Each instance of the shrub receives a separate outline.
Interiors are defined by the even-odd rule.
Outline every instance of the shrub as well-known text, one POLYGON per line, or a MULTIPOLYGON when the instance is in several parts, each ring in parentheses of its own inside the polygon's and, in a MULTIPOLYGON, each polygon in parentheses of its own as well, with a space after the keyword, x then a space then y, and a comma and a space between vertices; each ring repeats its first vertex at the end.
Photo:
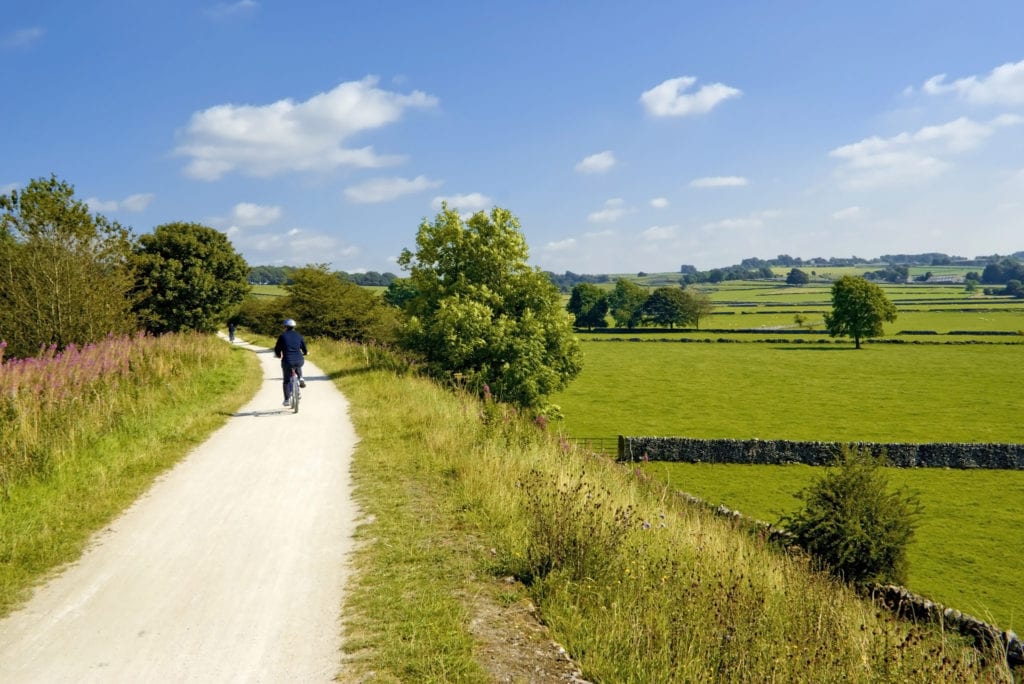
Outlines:
POLYGON ((796 542, 835 575, 857 586, 863 586, 874 582, 902 584, 905 580, 907 567, 906 551, 915 531, 920 508, 917 498, 902 491, 888 491, 886 474, 881 469, 883 459, 874 457, 868 451, 846 449, 831 469, 818 481, 796 495, 805 501, 804 509, 782 519, 781 523, 794 535, 796 542))

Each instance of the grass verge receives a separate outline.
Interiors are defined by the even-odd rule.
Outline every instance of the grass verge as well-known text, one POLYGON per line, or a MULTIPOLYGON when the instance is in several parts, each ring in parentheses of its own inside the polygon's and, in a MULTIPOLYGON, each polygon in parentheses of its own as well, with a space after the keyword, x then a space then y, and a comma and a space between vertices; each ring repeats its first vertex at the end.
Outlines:
POLYGON ((880 681, 1009 681, 997 653, 980 654, 956 637, 929 626, 900 623, 820 573, 810 572, 805 558, 784 554, 672 495, 670 489, 643 473, 576 450, 504 408, 449 393, 423 380, 377 369, 372 353, 354 345, 319 343, 315 360, 347 394, 360 440, 353 465, 357 500, 368 516, 358 532, 361 543, 345 609, 349 671, 354 680, 399 681, 488 681, 472 626, 471 599, 488 577, 516 577, 520 583, 506 598, 513 603, 521 591, 539 607, 542 618, 591 680, 620 682, 699 681, 873 682, 880 681))
MULTIPOLYGON (((200 443, 257 390, 261 378, 255 356, 211 337, 190 341, 188 353, 171 361, 170 352, 164 359, 169 371, 152 380, 136 375, 134 387, 119 390, 125 405, 105 404, 103 415, 88 416, 89 434, 75 433, 75 446, 34 476, 20 478, 8 486, 6 498, 0 500, 0 615, 5 615, 27 597, 29 589, 56 568, 79 557, 92 534, 110 521, 147 489, 153 479, 200 443)), ((60 432, 50 433, 51 441, 67 438, 60 432)))

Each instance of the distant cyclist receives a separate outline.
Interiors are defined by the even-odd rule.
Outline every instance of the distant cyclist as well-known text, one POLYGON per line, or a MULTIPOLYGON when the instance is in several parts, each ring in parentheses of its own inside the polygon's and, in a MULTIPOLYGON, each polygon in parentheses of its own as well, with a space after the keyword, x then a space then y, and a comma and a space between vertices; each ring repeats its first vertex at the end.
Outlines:
POLYGON ((296 322, 292 319, 283 320, 284 331, 277 339, 274 351, 275 357, 281 359, 281 364, 283 375, 284 406, 288 406, 290 401, 290 386, 291 373, 294 368, 299 380, 299 387, 304 388, 306 383, 302 377, 302 368, 304 361, 304 357, 308 352, 304 338, 295 330, 296 322))

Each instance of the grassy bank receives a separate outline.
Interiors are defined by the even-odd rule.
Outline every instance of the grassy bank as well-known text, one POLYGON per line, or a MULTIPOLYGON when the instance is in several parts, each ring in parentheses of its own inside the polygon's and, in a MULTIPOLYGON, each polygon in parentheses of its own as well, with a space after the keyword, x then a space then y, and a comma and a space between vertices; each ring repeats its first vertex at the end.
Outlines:
POLYGON ((895 621, 830 580, 808 570, 805 559, 786 556, 672 496, 668 489, 643 473, 574 451, 537 425, 512 416, 501 407, 450 394, 425 381, 380 369, 371 353, 351 345, 319 343, 313 357, 348 396, 360 441, 353 464, 357 499, 368 517, 358 532, 361 540, 346 608, 347 645, 353 681, 372 674, 379 681, 486 681, 479 638, 474 635, 474 599, 492 577, 516 577, 501 599, 512 604, 527 596, 536 603, 546 624, 592 680, 622 682, 687 681, 1002 681, 1009 676, 953 636, 895 621))
POLYGON ((54 568, 78 558, 91 534, 102 527, 144 492, 154 478, 203 440, 256 391, 260 377, 255 356, 209 336, 167 335, 160 338, 124 338, 58 356, 54 353, 28 363, 9 361, 0 366, 4 416, 0 429, 0 467, 5 479, 0 504, 0 615, 7 613, 27 595, 27 590, 54 568))
MULTIPOLYGON (((1024 598, 1018 589, 1024 585, 1024 570, 1018 561, 1024 554, 1024 541, 1019 533, 1021 516, 1018 504, 1024 499, 1024 471, 957 470, 920 468, 916 469, 886 469, 886 475, 893 487, 905 488, 917 494, 923 507, 919 528, 909 551, 909 589, 1008 629, 1020 632, 1024 622, 1024 598)), ((670 483, 672 487, 698 496, 713 504, 722 504, 764 521, 777 522, 783 514, 795 511, 802 503, 792 495, 823 475, 823 470, 802 465, 778 466, 649 463, 642 466, 654 476, 670 483)))

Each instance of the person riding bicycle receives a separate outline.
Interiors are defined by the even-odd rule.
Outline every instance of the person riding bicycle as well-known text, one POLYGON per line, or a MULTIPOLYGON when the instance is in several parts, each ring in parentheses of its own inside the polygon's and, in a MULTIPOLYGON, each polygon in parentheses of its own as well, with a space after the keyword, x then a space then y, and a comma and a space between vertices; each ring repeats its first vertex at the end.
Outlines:
POLYGON ((296 322, 290 318, 283 321, 284 331, 277 339, 274 351, 275 357, 281 359, 281 364, 283 375, 284 406, 288 406, 290 401, 291 387, 291 375, 293 368, 298 378, 300 388, 305 388, 305 382, 302 376, 302 368, 304 361, 304 357, 308 352, 304 338, 295 330, 296 322))

